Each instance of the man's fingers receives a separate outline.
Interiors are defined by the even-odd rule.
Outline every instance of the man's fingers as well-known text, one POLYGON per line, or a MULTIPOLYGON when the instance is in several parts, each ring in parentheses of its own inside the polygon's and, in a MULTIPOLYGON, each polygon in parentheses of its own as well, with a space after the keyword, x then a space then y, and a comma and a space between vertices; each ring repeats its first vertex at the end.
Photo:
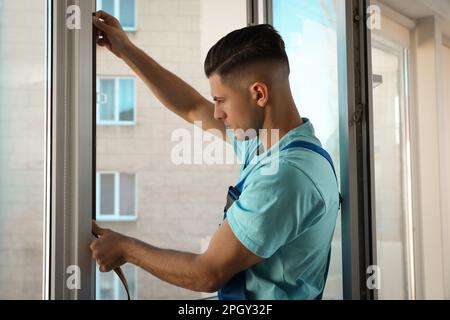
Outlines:
POLYGON ((101 10, 99 11, 98 11, 94 14, 94 18, 98 19, 102 19, 105 23, 106 25, 111 26, 120 26, 120 24, 118 20, 113 16, 101 10))
POLYGON ((96 256, 96 254, 95 249, 97 245, 97 241, 99 240, 93 240, 92 242, 91 240, 90 247, 89 245, 91 252, 92 250, 93 256, 94 259, 98 258, 96 256))
POLYGON ((113 17, 109 14, 106 12, 102 10, 100 10, 94 13, 94 15, 95 17, 100 18, 106 21, 106 22, 110 22, 113 17))
POLYGON ((93 18, 93 22, 96 28, 97 28, 102 31, 106 33, 111 32, 113 29, 114 28, 105 23, 107 21, 102 21, 98 18, 94 16, 93 18))
POLYGON ((96 224, 95 221, 92 221, 92 233, 97 236, 102 236, 104 234, 105 230, 106 229, 103 229, 96 224))
POLYGON ((110 45, 108 41, 106 39, 102 38, 103 39, 99 39, 97 42, 98 45, 102 47, 106 47, 105 46, 109 49, 110 49, 110 45))

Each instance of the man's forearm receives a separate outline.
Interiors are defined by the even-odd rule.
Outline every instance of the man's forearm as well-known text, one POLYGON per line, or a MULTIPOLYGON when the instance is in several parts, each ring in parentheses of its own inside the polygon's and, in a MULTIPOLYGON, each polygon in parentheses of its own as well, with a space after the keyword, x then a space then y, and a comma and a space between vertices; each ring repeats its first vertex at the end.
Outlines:
POLYGON ((206 99, 187 83, 160 65, 153 59, 143 51, 136 46, 130 43, 123 53, 123 59, 136 73, 145 83, 160 101, 169 109, 188 121, 192 121, 189 117, 190 112, 202 103, 207 103, 206 99))
POLYGON ((218 282, 213 271, 208 268, 202 260, 201 255, 157 248, 136 239, 130 238, 124 249, 126 261, 141 267, 160 279, 180 287, 199 292, 213 292, 217 290, 218 282))

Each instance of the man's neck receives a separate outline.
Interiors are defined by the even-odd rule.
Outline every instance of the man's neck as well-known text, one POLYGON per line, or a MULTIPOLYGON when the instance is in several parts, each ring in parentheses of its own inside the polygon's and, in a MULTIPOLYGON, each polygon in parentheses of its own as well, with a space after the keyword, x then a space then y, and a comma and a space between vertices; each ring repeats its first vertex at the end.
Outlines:
MULTIPOLYGON (((275 144, 279 142, 287 133, 296 128, 304 123, 293 101, 288 108, 284 108, 284 112, 280 112, 279 116, 270 115, 267 117, 263 125, 263 129, 259 137, 262 143, 264 150, 268 150, 275 144)), ((275 107, 273 110, 280 110, 275 107)))

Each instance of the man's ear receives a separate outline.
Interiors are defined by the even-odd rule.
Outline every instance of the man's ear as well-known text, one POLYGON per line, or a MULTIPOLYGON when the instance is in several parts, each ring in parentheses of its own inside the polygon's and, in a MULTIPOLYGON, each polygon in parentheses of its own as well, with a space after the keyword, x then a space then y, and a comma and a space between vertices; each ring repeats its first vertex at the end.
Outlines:
POLYGON ((254 100, 259 107, 264 107, 267 105, 269 98, 268 96, 269 94, 268 86, 265 83, 261 82, 256 82, 251 85, 250 90, 252 99, 254 100))

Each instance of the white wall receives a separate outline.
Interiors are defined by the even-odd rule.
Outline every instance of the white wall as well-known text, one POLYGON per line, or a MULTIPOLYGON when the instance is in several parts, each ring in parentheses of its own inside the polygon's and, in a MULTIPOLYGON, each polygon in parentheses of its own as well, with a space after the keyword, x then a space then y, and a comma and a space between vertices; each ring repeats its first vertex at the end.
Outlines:
POLYGON ((418 20, 415 36, 416 49, 415 70, 415 103, 413 107, 415 111, 415 134, 417 141, 415 151, 417 176, 416 185, 417 190, 418 226, 417 248, 421 251, 417 261, 420 272, 419 282, 422 290, 418 298, 437 299, 442 299, 444 291, 443 250, 441 202, 440 166, 439 139, 439 108, 438 79, 439 67, 437 61, 437 32, 436 20, 433 16, 418 20))
POLYGON ((201 11, 200 30, 202 30, 201 39, 201 58, 203 62, 209 49, 221 38, 233 30, 242 28, 242 27, 247 25, 246 1, 240 0, 229 0, 225 1, 221 0, 201 0, 201 11))
POLYGON ((443 46, 442 58, 443 64, 442 80, 443 94, 444 95, 443 104, 444 117, 443 122, 445 125, 443 132, 444 135, 441 140, 442 153, 445 160, 443 164, 446 168, 446 175, 443 180, 445 183, 443 193, 443 217, 445 221, 444 228, 444 243, 446 244, 444 248, 444 257, 446 281, 446 299, 450 299, 450 275, 447 273, 450 273, 450 139, 447 138, 450 137, 450 80, 450 43, 449 47, 443 46))
POLYGON ((413 22, 411 44, 412 85, 411 90, 412 99, 411 114, 413 189, 413 203, 415 214, 415 229, 417 298, 422 299, 441 299, 450 298, 450 186, 450 143, 447 138, 450 134, 450 74, 449 49, 442 49, 442 34, 450 35, 450 0, 377 0, 382 4, 396 11, 413 22))

